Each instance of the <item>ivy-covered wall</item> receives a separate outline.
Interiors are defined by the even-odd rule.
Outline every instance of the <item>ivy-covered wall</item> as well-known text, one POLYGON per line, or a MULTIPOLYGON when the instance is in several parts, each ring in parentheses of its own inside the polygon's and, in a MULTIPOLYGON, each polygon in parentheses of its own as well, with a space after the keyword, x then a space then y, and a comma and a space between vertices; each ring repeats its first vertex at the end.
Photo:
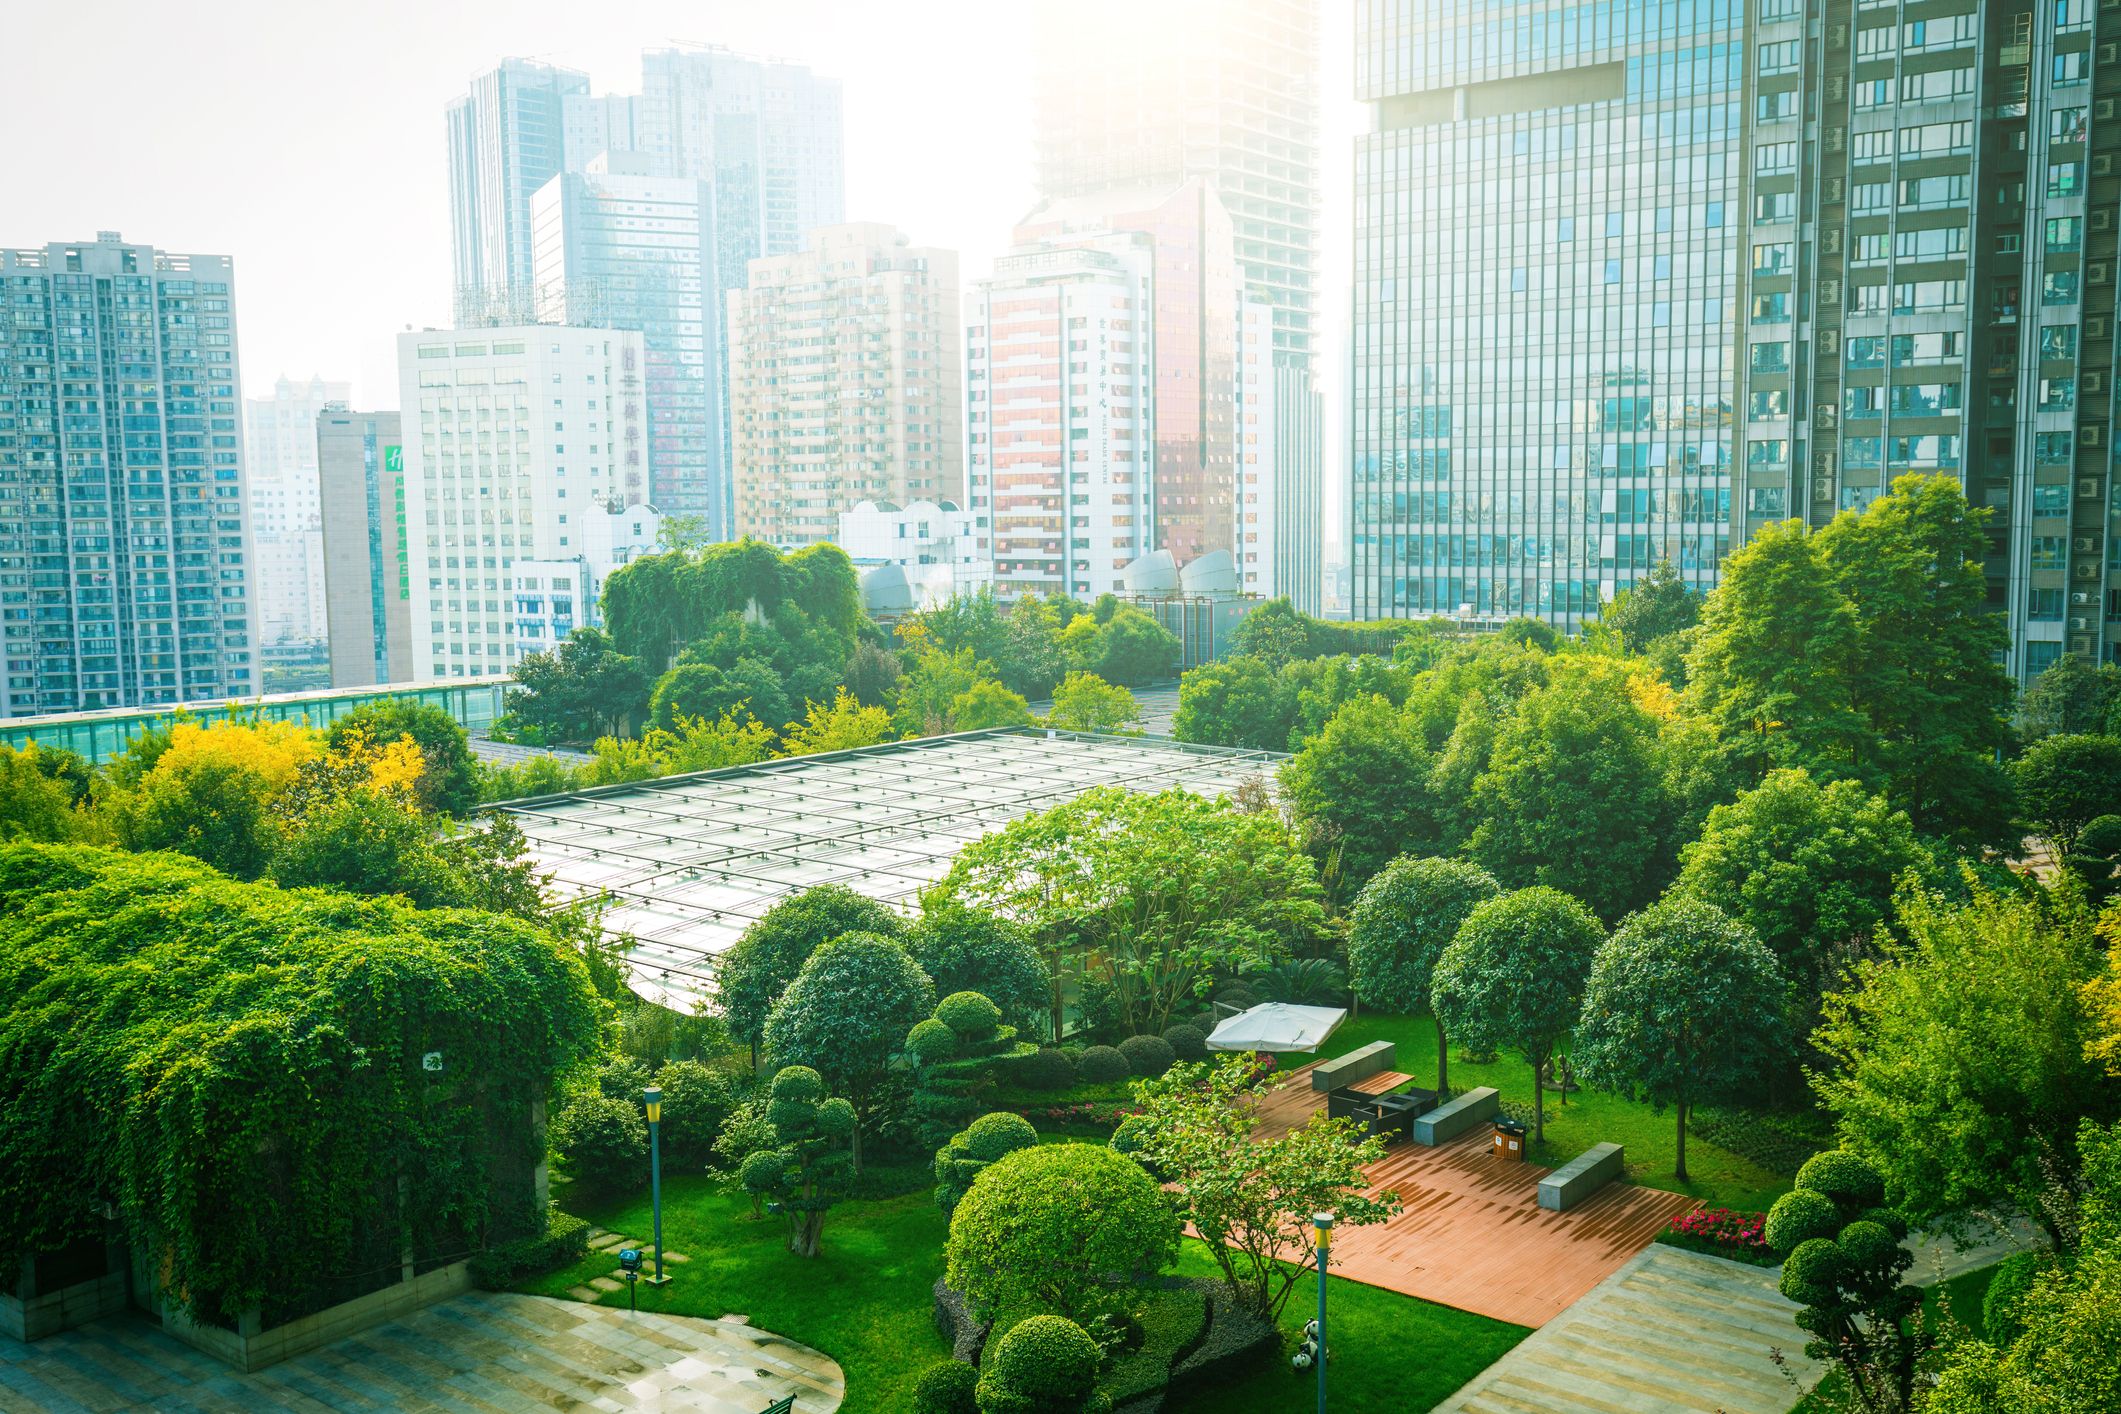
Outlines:
POLYGON ((536 1227, 533 1176, 545 1148, 538 1116, 557 1079, 594 1056, 601 1016, 580 958, 566 945, 515 918, 234 881, 184 857, 54 846, 0 846, 0 1269, 108 1230, 108 1204, 125 1239, 159 1276, 164 1296, 199 1321, 227 1325, 256 1308, 269 1326, 398 1279, 406 1251, 423 1271, 536 1227))

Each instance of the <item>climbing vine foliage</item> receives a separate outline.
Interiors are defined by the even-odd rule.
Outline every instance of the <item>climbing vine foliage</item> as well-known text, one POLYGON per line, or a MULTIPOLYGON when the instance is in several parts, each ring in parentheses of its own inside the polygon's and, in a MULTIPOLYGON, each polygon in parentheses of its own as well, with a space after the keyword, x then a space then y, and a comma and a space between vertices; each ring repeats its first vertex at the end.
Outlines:
POLYGON ((393 1281, 407 1252, 424 1270, 535 1227, 532 1175, 545 1147, 536 1106, 595 1049, 600 1008, 578 956, 538 928, 514 918, 235 881, 177 855, 135 856, 82 847, 18 845, 0 848, 0 1146, 0 1266, 109 1233, 108 1207, 129 1246, 158 1273, 165 1295, 201 1320, 228 1323, 249 1308, 283 1320, 393 1281))

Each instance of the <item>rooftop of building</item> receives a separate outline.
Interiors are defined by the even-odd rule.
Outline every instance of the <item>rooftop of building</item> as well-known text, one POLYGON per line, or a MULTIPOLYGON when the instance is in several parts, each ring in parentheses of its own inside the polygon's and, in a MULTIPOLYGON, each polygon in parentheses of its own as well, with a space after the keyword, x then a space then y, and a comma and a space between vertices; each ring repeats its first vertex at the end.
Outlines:
POLYGON ((964 847, 1014 820, 1106 785, 1154 792, 1175 787, 1218 798, 1282 759, 1274 753, 1185 745, 1166 738, 1115 737, 1024 729, 1003 729, 910 741, 514 802, 501 806, 526 834, 529 854, 563 896, 609 895, 606 930, 638 940, 628 959, 641 993, 682 1008, 711 991, 714 959, 772 906, 816 885, 838 883, 911 915, 921 890, 941 879, 964 847))

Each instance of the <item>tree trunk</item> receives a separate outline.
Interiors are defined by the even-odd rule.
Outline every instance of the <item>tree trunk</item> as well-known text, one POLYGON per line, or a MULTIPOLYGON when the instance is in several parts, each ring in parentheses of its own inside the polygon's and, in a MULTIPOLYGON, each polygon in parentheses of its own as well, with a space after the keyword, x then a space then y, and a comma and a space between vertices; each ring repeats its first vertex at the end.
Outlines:
POLYGON ((1677 1125, 1676 1146, 1677 1160, 1675 1177, 1682 1182, 1688 1181, 1686 1162, 1686 1143, 1688 1106, 1682 1101, 1677 1107, 1677 1125))
POLYGON ((749 1043, 750 1051, 750 1060, 751 1072, 755 1078, 758 1074, 760 1058, 760 1044, 758 1038, 754 1037, 749 1043))
POLYGON ((1437 1054, 1438 1067, 1437 1084, 1439 1103, 1449 1098, 1448 1076, 1448 1040, 1441 1021, 1439 1017, 1436 1022, 1437 1054))
POLYGON ((1543 1059, 1534 1059, 1533 1064, 1535 1087, 1535 1117, 1534 1138, 1535 1142, 1543 1143, 1543 1101, 1544 1087, 1541 1077, 1544 1066, 1543 1059))
POLYGON ((852 1173, 859 1178, 862 1172, 862 1158, 861 1125, 858 1114, 857 1122, 853 1129, 851 1139, 852 1173))

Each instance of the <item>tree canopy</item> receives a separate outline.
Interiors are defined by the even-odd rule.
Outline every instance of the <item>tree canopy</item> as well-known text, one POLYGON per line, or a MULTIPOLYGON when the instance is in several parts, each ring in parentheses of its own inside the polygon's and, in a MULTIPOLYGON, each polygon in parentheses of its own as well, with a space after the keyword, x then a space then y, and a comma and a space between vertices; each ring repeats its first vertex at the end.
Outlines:
POLYGON ((733 1037, 756 1048, 762 1040, 769 1012, 818 947, 837 938, 858 932, 892 939, 901 936, 906 924, 893 910, 842 885, 819 885, 782 901, 757 920, 717 959, 715 998, 733 1037))
MULTIPOLYGON (((1434 970, 1472 909, 1502 892, 1494 877, 1468 860, 1408 857, 1394 860, 1365 885, 1354 906, 1347 949, 1350 981, 1357 997, 1374 1006, 1410 1014, 1429 1007, 1434 970)), ((1437 1091, 1448 1092, 1448 1037, 1440 1020, 1437 1027, 1437 1091)))

